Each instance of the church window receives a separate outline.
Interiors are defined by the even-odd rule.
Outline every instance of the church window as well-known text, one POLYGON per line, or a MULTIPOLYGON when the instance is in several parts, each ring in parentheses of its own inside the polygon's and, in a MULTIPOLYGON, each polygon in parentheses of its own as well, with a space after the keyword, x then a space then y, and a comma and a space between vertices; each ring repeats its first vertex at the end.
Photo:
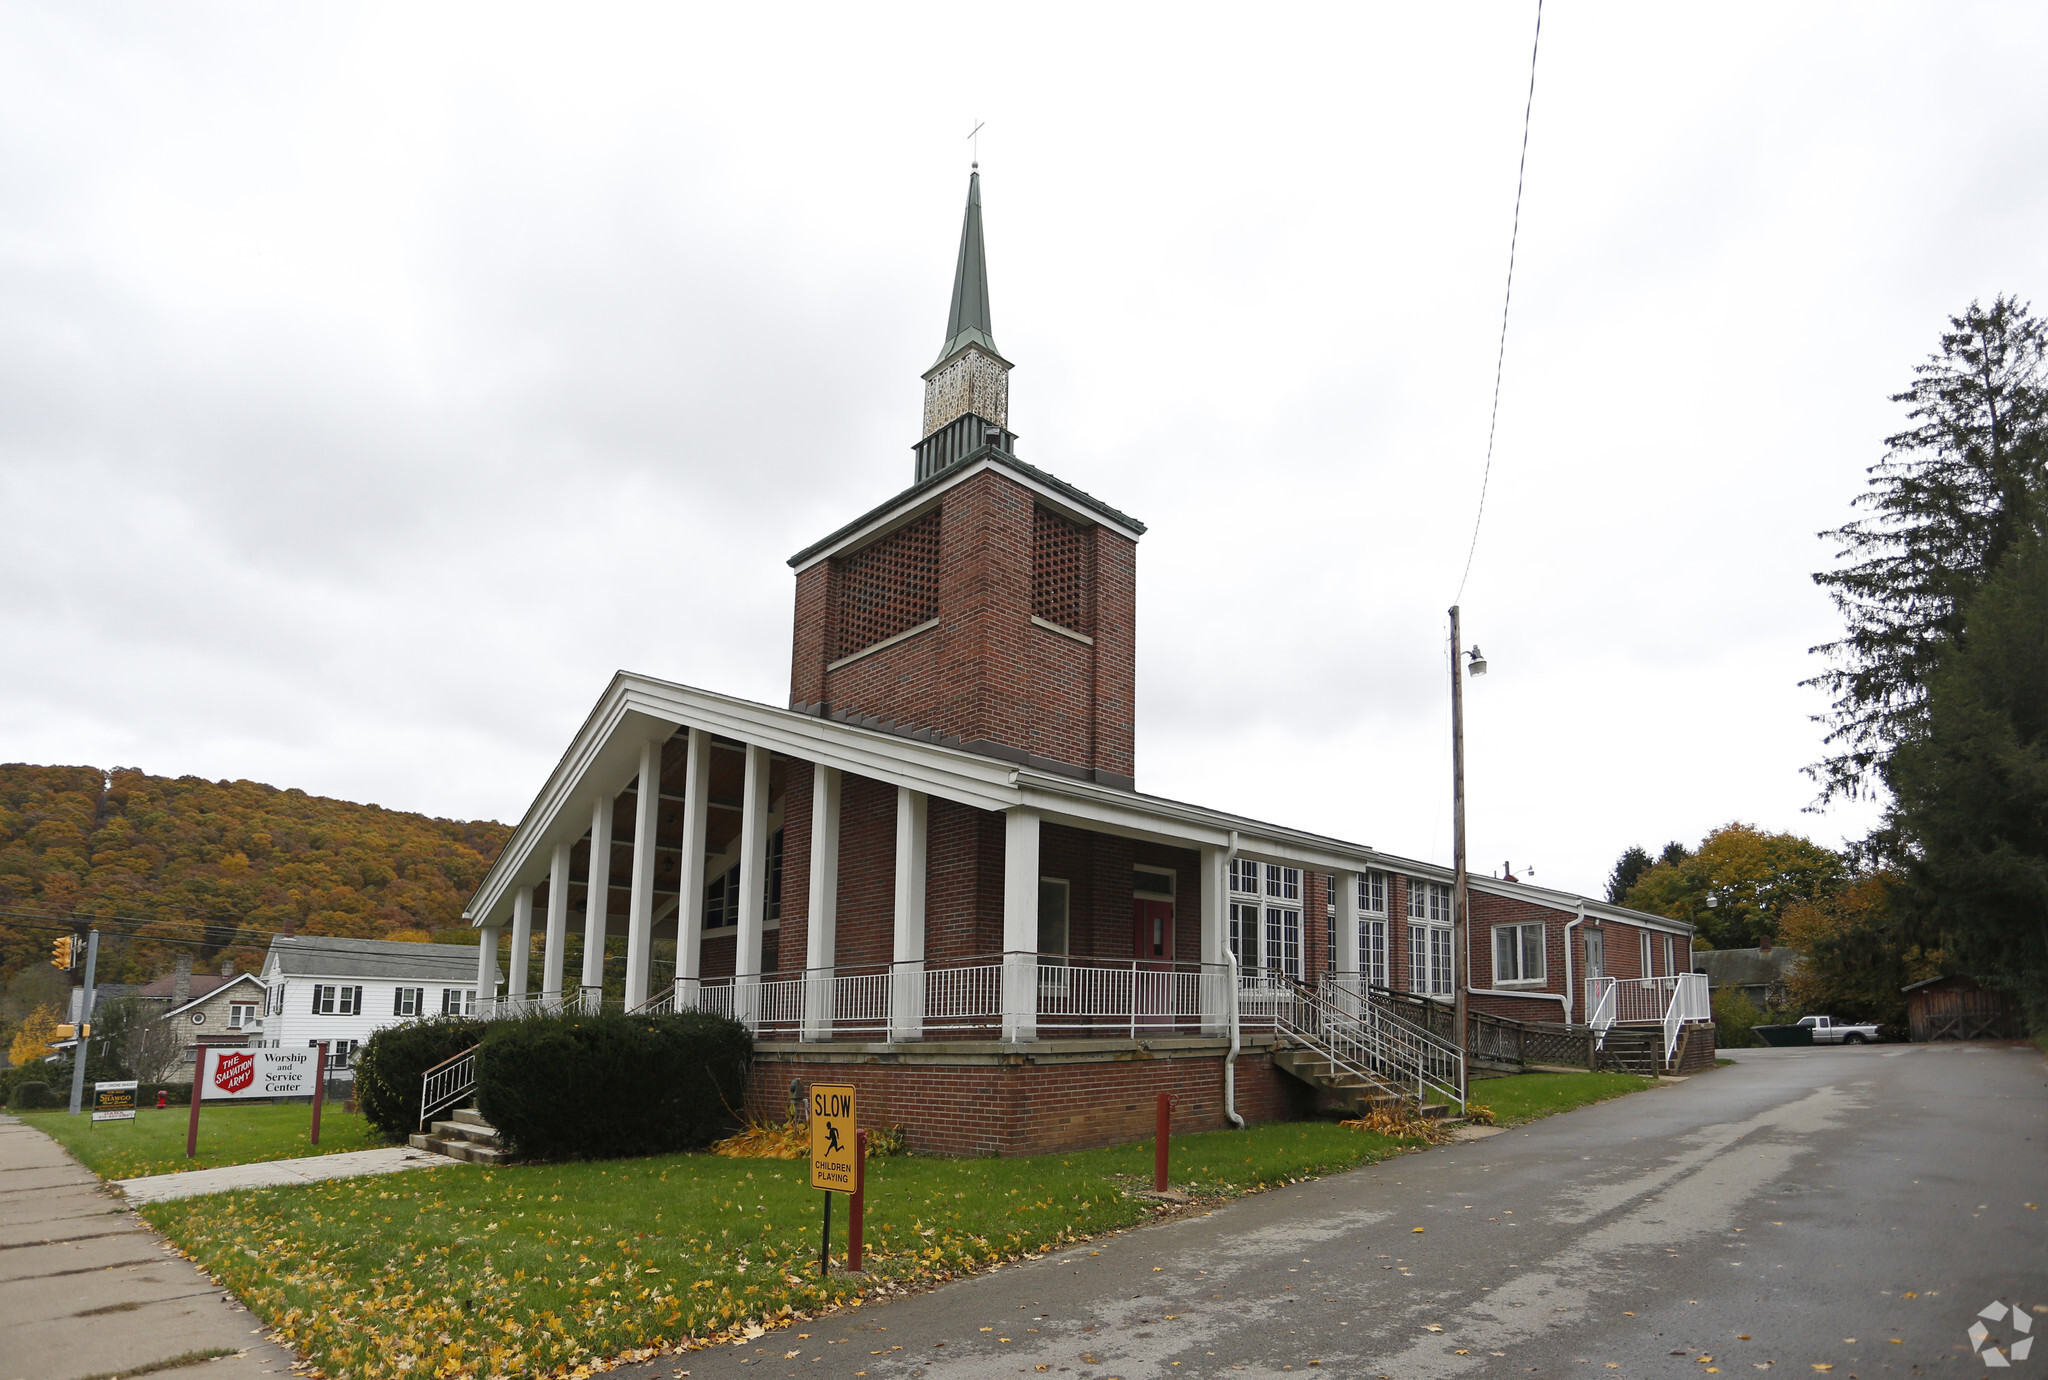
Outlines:
POLYGON ((941 513, 934 511, 857 552, 835 562, 833 580, 836 611, 831 659, 836 661, 936 618, 941 513))
POLYGON ((1452 892, 1447 884, 1410 878, 1408 885, 1410 991, 1427 996, 1449 996, 1453 995, 1452 942, 1452 892))
POLYGON ((1034 507, 1032 612, 1036 617, 1091 637, 1094 632, 1092 614, 1092 548, 1087 529, 1064 520, 1043 507, 1034 507))

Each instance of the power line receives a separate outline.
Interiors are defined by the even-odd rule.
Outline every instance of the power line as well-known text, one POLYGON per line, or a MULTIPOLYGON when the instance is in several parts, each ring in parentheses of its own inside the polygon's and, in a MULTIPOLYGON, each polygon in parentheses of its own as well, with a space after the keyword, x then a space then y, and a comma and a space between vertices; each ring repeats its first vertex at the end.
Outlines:
POLYGON ((1481 488, 1468 555, 1453 604, 1460 603, 1475 555, 1490 477, 1491 460, 1494 452, 1515 261, 1519 230, 1519 215, 1523 192, 1541 27, 1542 0, 1537 0, 1534 38, 1532 44, 1529 81, 1511 233, 1511 240, 1485 461, 1481 488))

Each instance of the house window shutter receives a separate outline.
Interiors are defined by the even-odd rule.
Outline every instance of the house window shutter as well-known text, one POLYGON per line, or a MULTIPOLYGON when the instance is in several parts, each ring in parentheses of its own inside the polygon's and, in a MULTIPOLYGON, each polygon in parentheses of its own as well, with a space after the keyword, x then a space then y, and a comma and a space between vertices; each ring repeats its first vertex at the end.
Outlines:
POLYGON ((309 1010, 311 1014, 319 1014, 322 988, 316 983, 312 988, 311 1004, 309 1010))
POLYGON ((404 1015, 403 1006, 405 988, 394 988, 392 1013, 394 1017, 404 1015))

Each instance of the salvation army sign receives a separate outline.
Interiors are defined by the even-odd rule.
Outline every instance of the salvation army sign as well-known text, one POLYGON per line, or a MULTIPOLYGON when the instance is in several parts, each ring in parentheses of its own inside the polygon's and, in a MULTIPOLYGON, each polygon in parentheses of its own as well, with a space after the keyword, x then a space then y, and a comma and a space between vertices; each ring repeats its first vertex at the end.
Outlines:
POLYGON ((312 1096, 315 1072, 315 1051, 309 1048, 302 1050, 259 1049, 255 1050, 209 1049, 205 1051, 206 1067, 199 1072, 202 1100, 224 1100, 312 1096))

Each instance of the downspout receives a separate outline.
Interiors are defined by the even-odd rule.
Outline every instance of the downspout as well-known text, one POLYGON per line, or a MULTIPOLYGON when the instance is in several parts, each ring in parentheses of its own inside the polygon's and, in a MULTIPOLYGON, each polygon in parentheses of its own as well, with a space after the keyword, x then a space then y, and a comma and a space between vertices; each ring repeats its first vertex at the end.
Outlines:
POLYGON ((1563 999, 1565 1023, 1568 1027, 1572 1023, 1573 995, 1573 947, 1571 943, 1572 929, 1586 920, 1585 905, 1583 899, 1578 906, 1576 917, 1567 923, 1564 934, 1565 948, 1564 995, 1563 999))
POLYGON ((1234 1087, 1234 1072, 1240 1049, 1238 989, 1238 974, 1236 958, 1233 953, 1230 957, 1229 985, 1230 995, 1229 1009, 1230 1043, 1224 1069, 1224 1113, 1228 1121, 1237 1129, 1245 1129, 1245 1119, 1235 1110, 1234 1087))
MULTIPOLYGON (((1235 1067, 1241 1047, 1240 1034, 1239 980, 1236 954, 1230 950, 1227 941, 1227 921, 1228 893, 1226 889, 1224 900, 1226 911, 1225 952, 1229 959, 1228 987, 1229 991, 1229 1048, 1224 1067, 1223 1108, 1227 1120, 1237 1129, 1245 1129, 1246 1123, 1235 1107, 1235 1067)), ((1226 888, 1230 862, 1234 859, 1239 840, 1238 831, 1231 830, 1230 847, 1226 859, 1226 888)))

